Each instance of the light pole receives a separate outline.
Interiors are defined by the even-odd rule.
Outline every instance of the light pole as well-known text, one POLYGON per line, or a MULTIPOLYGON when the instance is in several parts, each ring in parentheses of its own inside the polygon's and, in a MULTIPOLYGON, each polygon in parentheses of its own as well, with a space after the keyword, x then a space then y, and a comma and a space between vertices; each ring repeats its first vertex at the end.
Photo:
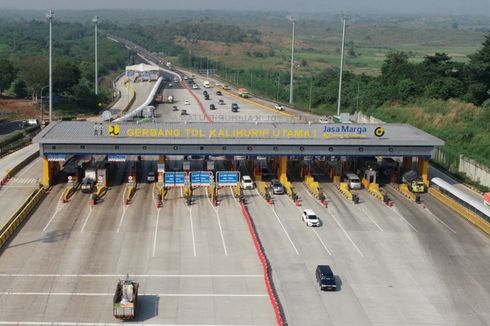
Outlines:
POLYGON ((290 83, 290 92, 289 103, 293 105, 293 81, 294 75, 293 77, 294 71, 294 49, 295 29, 295 17, 291 16, 287 17, 293 23, 292 28, 292 39, 291 54, 290 83))
POLYGON ((52 22, 55 16, 53 10, 50 10, 46 15, 46 17, 49 22, 49 122, 53 121, 52 120, 52 22))
POLYGON ((49 85, 42 87, 40 92, 41 102, 41 125, 43 125, 44 119, 43 108, 44 110, 43 101, 43 92, 45 88, 49 87, 49 85))
POLYGON ((98 95, 98 46, 97 42, 98 24, 99 18, 100 17, 96 16, 92 19, 93 24, 94 22, 95 30, 95 95, 98 95))
POLYGON ((343 66, 344 54, 345 34, 346 18, 347 17, 343 16, 343 26, 342 39, 341 58, 340 70, 339 85, 338 103, 337 108, 337 115, 340 115, 341 97, 342 84, 343 66))

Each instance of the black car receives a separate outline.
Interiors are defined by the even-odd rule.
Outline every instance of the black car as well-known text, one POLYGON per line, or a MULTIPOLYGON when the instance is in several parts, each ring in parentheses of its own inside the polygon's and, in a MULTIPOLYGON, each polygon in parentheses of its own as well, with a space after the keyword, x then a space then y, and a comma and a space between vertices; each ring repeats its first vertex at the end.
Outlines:
POLYGON ((231 111, 234 112, 238 112, 238 110, 239 108, 237 103, 232 103, 231 106, 231 111))
POLYGON ((209 95, 207 91, 205 90, 204 89, 203 94, 204 96, 209 95))
POLYGON ((209 109, 212 110, 216 110, 216 108, 214 104, 210 104, 209 109))
POLYGON ((316 269, 316 278, 321 290, 334 291, 338 290, 337 289, 336 281, 333 273, 329 265, 318 265, 316 269))
POLYGON ((205 94, 204 97, 205 100, 210 100, 210 98, 208 94, 205 94))
POLYGON ((224 101, 225 100, 220 99, 218 102, 218 104, 223 105, 225 104, 224 101))
POLYGON ((222 92, 221 91, 217 91, 216 94, 216 95, 221 96, 222 96, 222 92))
POLYGON ((187 116, 187 111, 186 110, 182 110, 181 113, 181 115, 185 116, 186 114, 187 116))

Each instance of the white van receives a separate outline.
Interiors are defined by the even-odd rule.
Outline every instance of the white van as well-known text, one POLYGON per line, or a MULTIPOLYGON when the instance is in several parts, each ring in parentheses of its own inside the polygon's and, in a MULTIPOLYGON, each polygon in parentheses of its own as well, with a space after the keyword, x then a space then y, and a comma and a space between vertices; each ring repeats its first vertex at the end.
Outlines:
POLYGON ((206 80, 205 82, 204 80, 203 86, 206 88, 210 88, 210 82, 206 80))
POLYGON ((344 181, 347 182, 348 185, 350 189, 361 189, 361 183, 359 177, 355 174, 351 172, 349 172, 344 174, 344 181))

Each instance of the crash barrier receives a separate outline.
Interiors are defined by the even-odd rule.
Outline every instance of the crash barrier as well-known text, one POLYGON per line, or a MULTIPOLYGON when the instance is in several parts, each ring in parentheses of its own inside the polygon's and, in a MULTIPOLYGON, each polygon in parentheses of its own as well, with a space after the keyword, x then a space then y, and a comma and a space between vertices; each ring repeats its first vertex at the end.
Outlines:
POLYGON ((39 151, 36 151, 36 152, 30 155, 13 168, 9 170, 5 171, 6 173, 0 181, 0 188, 8 183, 9 180, 14 176, 22 169, 30 163, 36 158, 40 156, 39 151))
POLYGON ((96 190, 97 198, 99 199, 103 197, 107 192, 107 187, 101 186, 103 187, 97 187, 96 190))
POLYGON ((470 210, 449 197, 445 195, 437 189, 433 187, 430 187, 428 192, 433 196, 444 204, 452 209, 487 234, 490 235, 490 223, 486 221, 470 210))
POLYGON ((129 84, 129 80, 126 80, 124 83, 125 86, 127 86, 129 100, 127 104, 123 109, 121 112, 121 114, 125 114, 131 107, 134 103, 136 98, 136 94, 134 89, 130 83, 129 84))
POLYGON ((393 204, 393 203, 386 193, 379 188, 379 184, 377 183, 370 183, 367 189, 369 193, 379 200, 383 202, 387 205, 391 207, 393 204))
POLYGON ((69 186, 68 186, 64 189, 62 199, 64 203, 68 202, 69 200, 78 189, 80 183, 79 183, 69 186))
POLYGON ((255 247, 264 272, 264 279, 268 295, 274 311, 276 319, 277 325, 285 325, 284 318, 278 296, 273 286, 271 274, 271 270, 266 256, 265 255, 261 242, 258 236, 256 231, 252 220, 245 205, 242 202, 241 207, 242 213, 246 221, 255 247))
POLYGON ((420 201, 420 195, 415 194, 411 192, 406 184, 399 184, 399 186, 394 186, 395 189, 399 191, 402 195, 408 199, 413 202, 419 203, 420 201))
POLYGON ((129 205, 134 195, 136 189, 136 185, 127 185, 125 190, 124 197, 124 203, 125 205, 129 205))
POLYGON ((315 181, 313 176, 309 175, 304 177, 304 184, 305 184, 307 188, 313 196, 317 199, 321 198, 320 197, 320 190, 319 183, 315 181))
POLYGON ((238 184, 233 187, 232 186, 232 191, 235 198, 239 200, 241 203, 242 199, 242 190, 240 185, 238 184))
POLYGON ((340 182, 340 177, 338 176, 334 176, 334 182, 337 188, 341 192, 344 197, 350 201, 354 202, 355 204, 359 203, 359 199, 357 195, 352 193, 349 188, 347 183, 345 182, 340 182))
POLYGON ((163 78, 159 77, 145 102, 139 106, 135 109, 121 116, 114 120, 114 122, 122 122, 132 118, 138 115, 148 106, 154 101, 154 98, 156 94, 160 88, 161 83, 163 82, 163 78))
POLYGON ((5 137, 0 143, 0 157, 5 156, 23 146, 31 144, 32 138, 41 130, 39 125, 31 126, 24 129, 15 131, 11 133, 11 135, 5 137))
POLYGON ((22 223, 30 214, 37 204, 43 197, 45 193, 45 188, 39 188, 34 191, 31 195, 22 205, 19 209, 9 220, 3 227, 0 231, 0 250, 4 244, 8 241, 22 223))

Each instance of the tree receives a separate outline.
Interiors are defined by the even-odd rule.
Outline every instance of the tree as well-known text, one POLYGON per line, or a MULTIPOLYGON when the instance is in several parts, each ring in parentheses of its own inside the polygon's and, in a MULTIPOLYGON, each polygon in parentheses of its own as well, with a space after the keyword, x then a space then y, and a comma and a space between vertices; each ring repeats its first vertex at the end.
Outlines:
POLYGON ((48 59, 45 57, 27 57, 26 59, 22 60, 19 68, 20 74, 21 79, 25 82, 28 90, 31 95, 33 101, 36 101, 38 94, 42 87, 48 84, 48 78, 49 80, 48 72, 48 59))
POLYGON ((0 59, 0 94, 11 84, 15 77, 15 70, 12 64, 8 60, 4 59, 0 59))
MULTIPOLYGON (((483 44, 481 49, 474 54, 470 56, 469 68, 471 77, 470 76, 471 83, 478 83, 482 85, 486 88, 486 90, 490 89, 490 34, 488 34, 483 44)), ((479 95, 477 104, 481 104, 483 102, 479 95)))
POLYGON ((56 92, 61 93, 67 91, 76 84, 77 84, 80 78, 81 73, 78 67, 72 63, 65 61, 57 61, 53 66, 53 87, 56 92))
POLYGON ((381 69, 382 75, 382 79, 385 84, 392 85, 396 85, 401 80, 406 79, 410 79, 412 69, 412 65, 408 61, 408 57, 406 53, 402 52, 390 52, 387 56, 385 61, 381 69))

